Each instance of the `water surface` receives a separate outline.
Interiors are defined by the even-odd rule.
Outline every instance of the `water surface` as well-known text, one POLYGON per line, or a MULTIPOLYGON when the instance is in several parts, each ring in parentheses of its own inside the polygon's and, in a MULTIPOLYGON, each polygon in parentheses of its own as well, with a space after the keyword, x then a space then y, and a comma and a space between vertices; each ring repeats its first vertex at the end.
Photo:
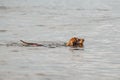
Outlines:
POLYGON ((120 80, 120 56, 119 52, 120 42, 120 10, 120 0, 63 0, 0 0, 0 80, 58 80, 97 80, 120 80), (54 45, 59 45, 64 43, 74 36, 81 37, 85 38, 85 45, 84 49, 76 50, 72 48, 63 46, 57 46, 56 48, 42 47, 27 47, 21 46, 20 39, 32 42, 37 42, 46 44, 57 43, 54 45))

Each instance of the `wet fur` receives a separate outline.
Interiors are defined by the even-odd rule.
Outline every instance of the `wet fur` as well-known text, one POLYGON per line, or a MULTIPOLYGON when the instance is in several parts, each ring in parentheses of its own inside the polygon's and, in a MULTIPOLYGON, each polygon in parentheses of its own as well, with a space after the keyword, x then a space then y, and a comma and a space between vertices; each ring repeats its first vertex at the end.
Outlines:
MULTIPOLYGON (((85 39, 81 38, 74 37, 70 39, 66 44, 66 46, 79 47, 83 47, 84 45, 83 46, 84 40, 85 39)), ((24 42, 26 41, 20 40, 23 44, 25 46, 44 46, 44 45, 36 43, 24 42)))
POLYGON ((81 38, 74 37, 70 39, 66 44, 66 46, 68 46, 79 47, 83 47, 84 45, 83 46, 84 40, 85 39, 81 38))

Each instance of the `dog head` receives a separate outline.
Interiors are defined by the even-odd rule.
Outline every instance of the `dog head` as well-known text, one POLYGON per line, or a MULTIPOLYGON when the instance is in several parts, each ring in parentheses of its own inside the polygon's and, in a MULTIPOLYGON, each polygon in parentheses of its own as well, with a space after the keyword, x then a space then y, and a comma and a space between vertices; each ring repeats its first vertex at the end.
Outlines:
POLYGON ((66 45, 69 46, 79 47, 83 47, 84 39, 82 38, 73 37, 73 39, 72 37, 66 45))
POLYGON ((79 38, 77 41, 77 45, 80 47, 83 47, 83 44, 85 40, 83 38, 79 38))

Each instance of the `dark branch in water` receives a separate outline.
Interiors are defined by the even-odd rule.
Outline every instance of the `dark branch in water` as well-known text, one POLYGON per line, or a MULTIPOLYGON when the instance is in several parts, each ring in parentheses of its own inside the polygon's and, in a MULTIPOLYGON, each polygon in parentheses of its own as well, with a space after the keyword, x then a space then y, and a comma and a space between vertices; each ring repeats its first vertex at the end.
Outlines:
POLYGON ((25 46, 44 46, 42 44, 34 43, 26 42, 22 40, 20 40, 23 44, 25 46))

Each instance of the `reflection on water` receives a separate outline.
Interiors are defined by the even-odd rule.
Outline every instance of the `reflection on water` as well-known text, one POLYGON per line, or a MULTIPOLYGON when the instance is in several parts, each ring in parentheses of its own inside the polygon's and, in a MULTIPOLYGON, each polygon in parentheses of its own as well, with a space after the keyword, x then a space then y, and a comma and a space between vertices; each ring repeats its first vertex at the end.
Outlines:
POLYGON ((120 6, 120 0, 62 0, 11 0, 0 0, 0 80, 39 80, 80 80, 78 79, 85 80, 120 80, 120 53, 119 55, 120 50, 118 49, 120 46, 120 26, 119 28, 120 22, 120 16, 119 12, 120 6), (64 47, 64 43, 74 36, 85 38, 85 44, 84 48, 80 48, 64 47), (44 44, 47 47, 23 47, 19 41, 20 39, 27 41, 36 42, 44 44))

